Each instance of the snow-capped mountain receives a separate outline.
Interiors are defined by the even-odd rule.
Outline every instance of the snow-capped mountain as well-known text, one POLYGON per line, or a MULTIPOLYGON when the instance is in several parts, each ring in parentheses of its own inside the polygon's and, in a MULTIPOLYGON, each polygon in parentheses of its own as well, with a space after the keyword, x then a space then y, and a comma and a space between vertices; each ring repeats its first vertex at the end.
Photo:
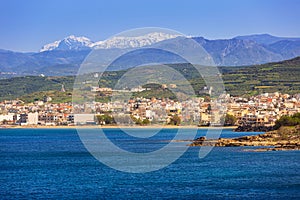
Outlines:
POLYGON ((58 48, 59 44, 61 41, 60 39, 59 41, 55 41, 55 42, 44 45, 40 50, 40 52, 46 51, 50 51, 55 49, 58 48))
POLYGON ((92 47, 93 43, 91 40, 85 37, 77 37, 73 35, 71 35, 61 40, 55 41, 55 42, 44 45, 41 49, 40 52, 56 50, 80 50, 89 49, 92 47))
POLYGON ((127 54, 127 56, 115 63, 114 69, 118 70, 123 69, 130 65, 138 60, 142 62, 148 62, 150 58, 152 63, 157 60, 163 60, 164 62, 171 63, 178 60, 167 53, 159 50, 171 46, 180 50, 185 41, 192 39, 201 45, 212 57, 216 65, 221 66, 238 66, 253 65, 290 59, 294 57, 300 56, 300 38, 290 38, 261 35, 247 36, 241 36, 240 38, 209 40, 202 37, 183 38, 162 33, 151 33, 147 35, 136 37, 125 37, 115 36, 105 41, 93 42, 85 37, 80 37, 70 36, 44 46, 39 53, 24 53, 2 50, 0 48, 0 72, 11 72, 20 75, 36 75, 40 74, 53 75, 72 75, 76 74, 80 65, 93 48, 99 48, 99 51, 104 58, 109 60, 117 54, 127 51, 123 48, 131 48, 149 45, 152 49, 136 51, 132 51, 132 54, 127 54), (269 44, 270 42, 272 38, 273 43, 269 44))
POLYGON ((85 37, 77 37, 73 35, 67 37, 62 40, 56 41, 52 43, 43 46, 40 52, 56 50, 81 50, 94 48, 97 49, 101 49, 122 48, 120 49, 129 48, 135 48, 153 44, 161 41, 174 38, 179 35, 166 34, 168 33, 153 32, 145 35, 132 37, 116 36, 111 38, 107 40, 99 41, 94 43, 89 39, 85 37))
POLYGON ((111 38, 107 40, 96 42, 94 43, 93 47, 97 49, 102 49, 119 48, 123 49, 124 48, 135 48, 150 45, 161 41, 178 37, 178 35, 167 34, 167 33, 154 32, 145 35, 133 37, 116 36, 111 38))

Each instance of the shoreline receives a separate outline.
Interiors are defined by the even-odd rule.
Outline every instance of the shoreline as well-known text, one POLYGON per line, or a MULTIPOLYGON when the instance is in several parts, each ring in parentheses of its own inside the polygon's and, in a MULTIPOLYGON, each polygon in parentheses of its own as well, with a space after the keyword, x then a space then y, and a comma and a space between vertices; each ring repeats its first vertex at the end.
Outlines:
POLYGON ((109 126, 94 125, 74 126, 36 126, 32 125, 30 126, 2 126, 1 125, 0 130, 3 129, 94 129, 98 128, 105 129, 234 129, 238 127, 236 126, 217 127, 213 127, 207 126, 209 127, 188 126, 175 126, 171 125, 161 126, 117 126, 119 125, 114 126, 108 125, 109 126))
POLYGON ((204 136, 198 138, 192 141, 192 143, 188 146, 206 146, 227 147, 246 147, 244 146, 251 147, 263 147, 258 149, 250 150, 246 151, 255 151, 259 152, 266 151, 272 151, 295 150, 300 150, 300 125, 296 126, 282 126, 278 129, 261 134, 249 136, 245 136, 233 138, 208 139, 204 136))

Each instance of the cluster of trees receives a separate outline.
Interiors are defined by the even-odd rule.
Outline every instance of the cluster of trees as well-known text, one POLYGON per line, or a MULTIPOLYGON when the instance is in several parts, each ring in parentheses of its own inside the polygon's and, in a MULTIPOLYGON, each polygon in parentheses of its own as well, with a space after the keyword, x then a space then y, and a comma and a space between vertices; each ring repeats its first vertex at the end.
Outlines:
POLYGON ((228 114, 226 114, 224 122, 224 126, 231 126, 235 125, 235 124, 237 120, 235 116, 228 114))
POLYGON ((143 120, 139 118, 137 118, 133 116, 131 116, 131 118, 135 124, 140 125, 149 125, 150 124, 150 120, 148 119, 143 119, 143 120))
POLYGON ((291 116, 283 116, 275 122, 275 124, 274 128, 277 129, 281 127, 282 126, 293 126, 300 125, 300 113, 297 113, 291 116))
POLYGON ((97 119, 99 124, 103 125, 104 124, 115 124, 114 118, 110 115, 106 114, 102 114, 104 115, 97 115, 97 119))
POLYGON ((235 125, 237 120, 235 116, 232 115, 227 113, 226 115, 221 117, 221 123, 224 123, 224 126, 233 126, 235 125))
POLYGON ((142 119, 144 120, 134 117, 135 116, 131 116, 117 117, 117 118, 115 121, 114 117, 110 114, 104 114, 100 115, 97 115, 97 119, 99 124, 103 125, 105 124, 107 125, 112 124, 116 124, 116 121, 118 121, 120 123, 132 123, 139 125, 148 125, 150 124, 150 120, 148 119, 142 119))
POLYGON ((177 115, 175 115, 171 117, 170 120, 169 125, 176 125, 177 126, 181 124, 181 118, 177 115))

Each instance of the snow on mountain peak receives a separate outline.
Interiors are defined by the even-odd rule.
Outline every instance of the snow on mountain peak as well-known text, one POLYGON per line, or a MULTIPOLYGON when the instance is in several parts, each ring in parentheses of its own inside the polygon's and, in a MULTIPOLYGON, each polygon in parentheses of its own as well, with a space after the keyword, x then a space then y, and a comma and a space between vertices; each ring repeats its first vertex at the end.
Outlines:
POLYGON ((65 38, 43 46, 40 51, 40 52, 56 50, 81 50, 94 48, 97 49, 123 48, 135 48, 153 44, 161 41, 174 38, 180 35, 174 35, 166 33, 158 32, 149 33, 144 35, 138 36, 116 36, 104 41, 99 41, 94 43, 89 39, 85 37, 78 37, 71 35, 65 38))
POLYGON ((73 42, 77 42, 82 43, 86 45, 90 45, 92 43, 91 40, 86 37, 80 36, 82 37, 77 37, 73 35, 71 35, 65 38, 64 39, 63 41, 73 42))
POLYGON ((85 37, 77 37, 73 35, 71 35, 61 40, 55 41, 55 42, 44 45, 41 49, 40 52, 56 50, 77 50, 90 49, 93 43, 91 40, 85 37))
POLYGON ((157 32, 152 32, 154 33, 149 33, 145 35, 139 36, 116 36, 111 38, 107 40, 101 41, 94 43, 93 47, 97 49, 101 49, 118 48, 135 48, 153 44, 161 41, 178 37, 178 35, 173 35, 165 33, 157 32))
POLYGON ((49 51, 55 50, 59 45, 59 43, 62 41, 60 40, 56 41, 55 42, 44 45, 40 50, 40 52, 49 51))

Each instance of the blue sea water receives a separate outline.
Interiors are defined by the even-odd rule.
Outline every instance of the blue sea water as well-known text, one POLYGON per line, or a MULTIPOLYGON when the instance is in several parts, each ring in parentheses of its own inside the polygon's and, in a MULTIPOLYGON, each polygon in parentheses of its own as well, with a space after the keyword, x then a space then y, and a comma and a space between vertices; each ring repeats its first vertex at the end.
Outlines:
MULTIPOLYGON (((146 173, 128 173, 115 170, 101 163, 88 152, 82 143, 75 129, 0 129, 0 199, 35 199, 39 198, 56 199, 300 199, 300 151, 253 152, 243 151, 243 147, 216 147, 203 159, 198 158, 199 147, 191 147, 176 161, 170 165, 160 170, 146 173)), ((106 129, 105 132, 108 138, 121 148, 134 152, 152 151, 165 145, 174 137, 176 129, 163 129, 160 133, 149 140, 143 139, 130 138, 119 129, 106 129)), ((252 135, 258 133, 237 133, 224 129, 221 137, 235 137, 243 135, 252 135)), ((205 135, 206 131, 202 129, 197 132, 197 137, 205 135)), ((178 146, 187 144, 184 142, 179 142, 178 146)), ((141 134, 148 130, 140 129, 141 134)), ((192 131, 187 129, 186 134, 192 131)), ((113 160, 113 152, 111 154, 113 160)))

